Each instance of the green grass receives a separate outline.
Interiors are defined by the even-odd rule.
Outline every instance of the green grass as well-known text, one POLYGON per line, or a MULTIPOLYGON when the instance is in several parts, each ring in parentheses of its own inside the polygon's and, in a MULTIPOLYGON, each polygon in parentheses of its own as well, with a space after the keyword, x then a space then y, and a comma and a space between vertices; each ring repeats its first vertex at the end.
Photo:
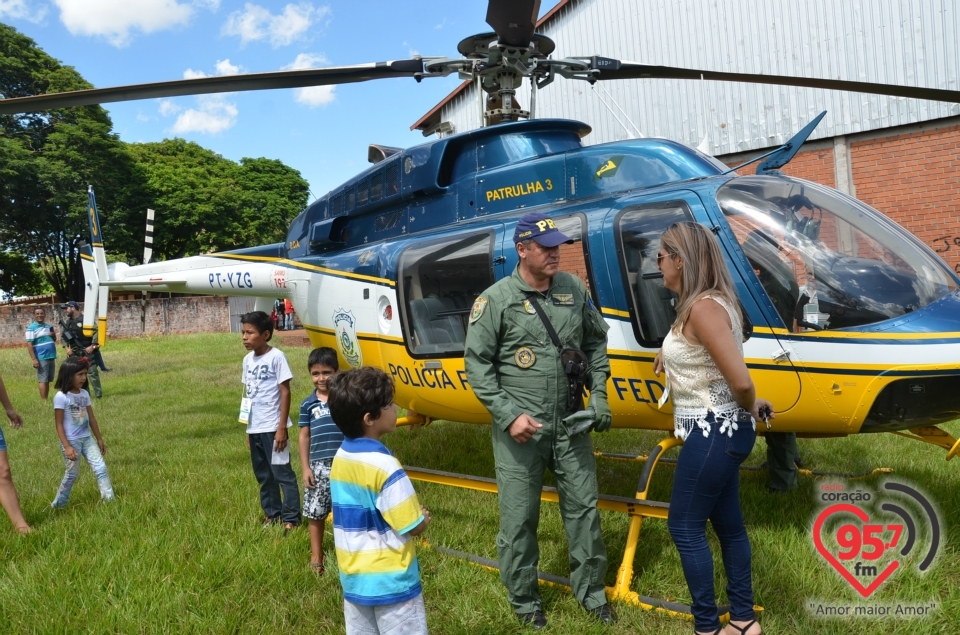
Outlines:
MULTIPOLYGON (((324 542, 331 567, 319 579, 308 570, 309 538, 304 529, 284 538, 280 529, 260 529, 258 497, 241 426, 235 422, 240 397, 239 370, 243 350, 236 334, 113 341, 105 354, 114 372, 103 375, 105 397, 94 405, 107 445, 106 459, 118 498, 114 504, 100 504, 96 482, 84 465, 67 510, 55 512, 48 508, 63 472, 50 403, 40 402, 28 355, 22 348, 0 350, 4 381, 26 425, 17 432, 3 422, 12 469, 26 516, 36 533, 21 538, 0 516, 0 633, 192 633, 343 632, 342 605, 329 531, 324 542)), ((870 597, 870 603, 937 601, 938 611, 924 620, 813 617, 808 611, 809 601, 854 605, 858 597, 814 550, 809 531, 817 508, 814 489, 823 481, 801 476, 800 491, 778 497, 766 494, 764 472, 742 473, 743 506, 754 551, 754 584, 767 633, 864 633, 957 632, 953 616, 960 608, 960 561, 955 541, 960 523, 960 462, 947 463, 940 449, 888 435, 865 435, 846 439, 801 441, 802 457, 813 469, 859 473, 882 465, 924 489, 937 502, 945 527, 945 545, 931 571, 919 576, 914 565, 905 567, 870 597)), ((420 557, 430 627, 433 633, 519 633, 496 573, 422 548, 420 557)), ((494 495, 415 483, 422 501, 435 517, 424 537, 431 543, 495 559, 497 508, 494 495)), ((404 464, 493 477, 488 427, 436 422, 423 429, 402 429, 385 439, 404 464)), ((589 621, 566 590, 544 587, 543 594, 552 633, 691 633, 691 623, 622 605, 618 626, 606 629, 589 621)), ((663 521, 645 521, 635 563, 635 592, 689 603, 679 560, 663 521)), ((542 571, 567 576, 566 546, 557 506, 544 502, 540 535, 542 571)), ((601 460, 598 469, 602 493, 632 496, 642 464, 601 460)), ((599 450, 640 454, 656 444, 659 433, 616 430, 594 438, 599 450)), ((603 527, 610 558, 608 585, 614 580, 626 538, 627 517, 604 512, 603 527)), ((304 367, 308 348, 288 348, 296 403, 311 389, 304 367)), ((668 500, 674 468, 663 464, 654 477, 651 499, 668 500)), ((857 481, 859 487, 879 488, 880 476, 857 481)), ((764 447, 761 442, 748 464, 760 464, 764 447)))

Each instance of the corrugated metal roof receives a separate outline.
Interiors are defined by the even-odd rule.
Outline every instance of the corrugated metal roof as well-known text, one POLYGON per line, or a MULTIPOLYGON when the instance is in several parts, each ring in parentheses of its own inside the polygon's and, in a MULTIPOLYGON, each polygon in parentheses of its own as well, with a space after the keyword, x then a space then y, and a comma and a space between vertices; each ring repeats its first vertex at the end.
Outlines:
MULTIPOLYGON (((538 30, 558 43, 554 57, 600 55, 642 63, 736 72, 804 76, 955 89, 960 88, 960 11, 957 0, 808 0, 802 4, 762 0, 581 0, 561 3, 550 12, 550 20, 538 30)), ((781 144, 823 109, 830 112, 811 138, 823 138, 959 115, 960 105, 856 93, 735 83, 670 80, 619 80, 595 84, 559 78, 537 95, 537 117, 567 117, 588 122, 595 130, 586 142, 597 143, 638 136, 635 127, 646 136, 667 137, 696 147, 706 135, 710 152, 718 156, 781 144)), ((453 123, 457 132, 476 128, 480 120, 474 86, 467 83, 449 96, 432 115, 453 123)), ((528 87, 516 95, 529 106, 528 87)))

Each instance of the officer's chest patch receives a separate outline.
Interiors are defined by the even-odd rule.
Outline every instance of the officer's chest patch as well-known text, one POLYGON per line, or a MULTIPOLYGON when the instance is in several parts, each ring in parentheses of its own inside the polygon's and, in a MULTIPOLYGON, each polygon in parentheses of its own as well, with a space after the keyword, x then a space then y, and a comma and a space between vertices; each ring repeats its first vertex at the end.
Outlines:
POLYGON ((475 302, 472 309, 469 321, 470 325, 471 324, 477 321, 483 314, 486 308, 487 304, 487 300, 482 297, 478 297, 475 302))
POLYGON ((575 303, 573 294, 561 293, 556 293, 552 295, 552 301, 555 306, 573 306, 575 303))
POLYGON ((514 356, 515 362, 518 367, 525 369, 532 367, 536 361, 535 353, 528 347, 521 347, 516 352, 514 356))
POLYGON ((532 315, 536 314, 536 311, 532 304, 529 300, 525 299, 522 303, 525 312, 532 315))

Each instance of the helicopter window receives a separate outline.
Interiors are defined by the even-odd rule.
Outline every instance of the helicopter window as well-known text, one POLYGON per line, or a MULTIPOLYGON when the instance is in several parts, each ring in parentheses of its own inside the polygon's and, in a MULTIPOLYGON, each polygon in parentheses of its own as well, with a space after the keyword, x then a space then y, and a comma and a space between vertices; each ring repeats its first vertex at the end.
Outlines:
POLYGON ((657 266, 656 256, 660 246, 660 235, 673 223, 692 219, 690 212, 683 203, 669 203, 663 206, 627 209, 618 217, 617 226, 622 268, 628 297, 631 303, 635 332, 641 344, 647 347, 659 347, 676 317, 673 305, 675 295, 663 286, 663 278, 657 266))
POLYGON ((590 269, 588 262, 587 244, 584 240, 586 218, 580 214, 573 215, 553 219, 560 231, 573 240, 573 244, 564 244, 560 246, 560 258, 559 269, 577 276, 582 280, 593 298, 594 302, 599 306, 595 291, 590 279, 590 269))
POLYGON ((494 282, 492 274, 492 252, 494 235, 491 231, 472 235, 415 245, 404 252, 400 259, 399 274, 401 285, 401 305, 404 309, 402 318, 409 350, 415 356, 460 356, 463 352, 467 321, 474 299, 494 282))
POLYGON ((355 208, 356 202, 356 188, 352 186, 351 188, 345 191, 344 195, 345 201, 344 208, 345 212, 350 212, 355 208))
POLYGON ((521 134, 506 134, 486 140, 478 148, 478 161, 480 169, 491 169, 526 159, 564 152, 582 147, 579 136, 574 132, 565 132, 553 131, 521 134))
POLYGON ((717 199, 733 232, 784 324, 793 332, 857 327, 901 316, 938 300, 956 289, 955 281, 932 252, 878 212, 833 190, 808 182, 781 176, 753 176, 734 179, 718 189, 717 199))
POLYGON ((394 160, 387 168, 385 173, 384 192, 384 197, 389 197, 398 193, 399 191, 399 160, 394 160))

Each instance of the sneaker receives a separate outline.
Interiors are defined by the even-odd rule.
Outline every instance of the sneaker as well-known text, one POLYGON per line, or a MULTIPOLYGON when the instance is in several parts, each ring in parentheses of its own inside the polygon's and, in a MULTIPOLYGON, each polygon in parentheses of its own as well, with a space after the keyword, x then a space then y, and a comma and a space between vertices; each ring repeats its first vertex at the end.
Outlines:
POLYGON ((539 630, 544 629, 547 625, 547 620, 543 611, 538 609, 531 613, 518 614, 518 618, 522 625, 529 626, 534 630, 539 630))
POLYGON ((586 611, 601 622, 608 625, 616 622, 618 618, 613 608, 610 604, 604 604, 593 609, 588 609, 586 611))

